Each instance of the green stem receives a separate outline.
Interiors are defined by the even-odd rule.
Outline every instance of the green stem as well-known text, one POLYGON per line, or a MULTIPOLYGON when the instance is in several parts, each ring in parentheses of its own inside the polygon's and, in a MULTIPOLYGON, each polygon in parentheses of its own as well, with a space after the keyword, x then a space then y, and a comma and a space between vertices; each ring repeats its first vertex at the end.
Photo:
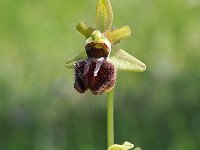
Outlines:
POLYGON ((114 112, 113 114, 114 110, 114 90, 112 90, 112 91, 108 93, 107 100, 107 139, 108 141, 107 140, 108 147, 114 144, 114 112))

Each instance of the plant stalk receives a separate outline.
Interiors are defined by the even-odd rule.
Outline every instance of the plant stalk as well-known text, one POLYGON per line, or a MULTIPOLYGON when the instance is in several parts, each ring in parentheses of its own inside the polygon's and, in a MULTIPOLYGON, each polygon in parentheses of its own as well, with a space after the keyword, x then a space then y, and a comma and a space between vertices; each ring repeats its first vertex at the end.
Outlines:
POLYGON ((114 144, 114 90, 112 90, 112 91, 108 93, 107 98, 107 141, 108 147, 114 144))

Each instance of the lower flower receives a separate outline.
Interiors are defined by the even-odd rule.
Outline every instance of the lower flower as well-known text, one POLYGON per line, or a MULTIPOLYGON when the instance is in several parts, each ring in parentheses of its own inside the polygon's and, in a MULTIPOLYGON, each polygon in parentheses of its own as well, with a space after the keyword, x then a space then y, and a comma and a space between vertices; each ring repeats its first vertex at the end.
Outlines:
MULTIPOLYGON (((107 150, 128 150, 133 148, 135 146, 129 142, 124 142, 124 144, 123 145, 115 144, 110 146, 107 150)), ((142 150, 138 147, 137 147, 133 150, 142 150)))

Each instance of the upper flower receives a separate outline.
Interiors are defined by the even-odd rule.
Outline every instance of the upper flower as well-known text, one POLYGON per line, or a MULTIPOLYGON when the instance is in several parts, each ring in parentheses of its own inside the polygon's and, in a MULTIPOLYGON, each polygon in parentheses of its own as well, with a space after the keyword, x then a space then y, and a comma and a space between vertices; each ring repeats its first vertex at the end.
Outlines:
POLYGON ((113 18, 113 14, 111 5, 109 0, 98 0, 96 12, 96 27, 94 28, 90 27, 83 22, 79 23, 76 28, 79 33, 83 35, 86 39, 85 46, 85 50, 80 51, 76 56, 66 62, 65 66, 68 68, 73 68, 74 66, 75 72, 75 82, 74 87, 78 92, 83 93, 89 89, 95 94, 101 94, 106 92, 110 90, 114 87, 116 76, 116 70, 142 72, 146 70, 146 65, 142 62, 126 52, 121 49, 117 50, 113 50, 113 47, 123 39, 128 38, 131 34, 131 30, 129 26, 124 26, 118 29, 112 29, 113 18), (79 61, 83 59, 85 61, 79 61))
MULTIPOLYGON (((95 28, 89 27, 86 23, 82 22, 78 23, 77 27, 76 25, 76 30, 86 38, 86 45, 92 42, 93 41, 97 43, 104 43, 111 51, 111 47, 115 46, 118 43, 122 40, 129 37, 131 34, 131 30, 129 26, 127 25, 117 29, 113 29, 112 27, 113 17, 112 8, 110 4, 109 0, 98 0, 96 12, 96 26, 95 28)), ((108 61, 112 62, 117 70, 121 71, 127 71, 142 72, 146 70, 146 65, 142 62, 134 57, 123 50, 122 49, 116 50, 112 49, 109 60, 108 61)), ((76 56, 71 59, 68 60, 65 65, 68 68, 73 68, 75 62, 79 60, 87 58, 87 56, 85 50, 81 50, 76 56)), ((103 45, 99 44, 100 45, 104 48, 103 45)), ((88 45, 89 47, 92 45, 88 45)))

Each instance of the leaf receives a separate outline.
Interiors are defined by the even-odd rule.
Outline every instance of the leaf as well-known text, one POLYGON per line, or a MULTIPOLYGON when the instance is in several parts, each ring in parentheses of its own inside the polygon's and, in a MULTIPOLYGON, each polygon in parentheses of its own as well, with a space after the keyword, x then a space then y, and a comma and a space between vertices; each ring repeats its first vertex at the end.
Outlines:
POLYGON ((110 146, 107 150, 128 150, 133 148, 134 146, 134 145, 128 142, 124 142, 124 144, 123 145, 115 144, 110 146))
POLYGON ((93 29, 83 22, 81 22, 76 26, 76 30, 80 33, 87 39, 89 38, 94 30, 95 29, 93 29))
POLYGON ((96 14, 96 29, 100 30, 102 32, 106 31, 111 29, 113 20, 113 15, 112 8, 110 2, 110 0, 99 0, 97 1, 96 14))
POLYGON ((72 58, 68 60, 67 61, 65 65, 66 68, 73 68, 75 62, 82 59, 86 59, 86 55, 85 50, 80 51, 77 55, 76 55, 72 58))
POLYGON ((110 57, 108 60, 113 63, 117 70, 126 71, 142 72, 146 70, 146 65, 142 62, 136 58, 124 51, 124 50, 121 49, 117 51, 114 55, 115 56, 110 57))
POLYGON ((108 31, 104 33, 104 36, 109 40, 112 45, 114 45, 118 43, 123 39, 128 38, 131 34, 131 30, 129 26, 127 25, 125 26, 124 26, 118 29, 112 31, 108 31))

